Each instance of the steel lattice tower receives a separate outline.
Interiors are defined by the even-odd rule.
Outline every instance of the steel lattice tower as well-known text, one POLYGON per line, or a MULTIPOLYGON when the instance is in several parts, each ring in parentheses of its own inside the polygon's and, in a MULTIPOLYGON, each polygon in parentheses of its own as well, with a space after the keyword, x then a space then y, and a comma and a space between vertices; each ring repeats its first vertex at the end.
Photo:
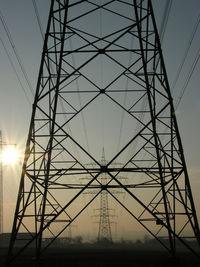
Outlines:
POLYGON ((9 251, 10 261, 30 246, 34 246, 38 258, 59 235, 85 211, 102 191, 106 191, 123 209, 173 255, 176 253, 177 243, 181 243, 190 250, 196 253, 187 241, 187 238, 195 238, 199 244, 199 228, 180 137, 154 16, 150 0, 119 1, 109 0, 96 1, 60 0, 52 0, 50 10, 34 102, 15 214, 9 251), (108 162, 105 166, 99 162, 97 152, 103 146, 95 127, 100 125, 99 112, 101 105, 106 119, 111 121, 106 124, 104 136, 106 151, 109 151, 108 162), (115 196, 114 191, 121 189, 129 196, 124 204, 115 196), (87 203, 81 202, 82 193, 96 190, 87 203), (20 241, 19 232, 27 232, 19 251, 15 254, 15 247, 20 241), (121 135, 117 153, 112 150, 115 135, 121 135), (119 113, 124 112, 119 134, 115 131, 120 124, 119 113), (107 184, 102 184, 100 176, 105 173, 108 177, 107 184), (118 178, 122 174, 128 176, 128 184, 118 178), (90 175, 90 180, 80 184, 80 178, 90 175), (51 236, 50 243, 42 242, 46 236, 51 236), (96 164, 96 168, 88 167, 87 162, 96 164), (116 162, 123 162, 122 166, 117 166, 116 162), (92 150, 87 147, 90 141, 92 150), (84 136, 88 138, 86 143, 84 136))
POLYGON ((107 242, 112 243, 111 225, 110 218, 108 203, 108 195, 107 191, 103 190, 101 194, 100 205, 100 218, 98 236, 98 242, 107 242))
MULTIPOLYGON (((99 217, 100 219, 99 224, 98 237, 98 241, 99 243, 103 242, 107 242, 112 243, 111 223, 110 218, 110 216, 111 218, 108 200, 108 194, 107 190, 102 190, 101 194, 100 195, 100 202, 99 217)), ((102 185, 106 185, 107 183, 107 177, 106 173, 103 173, 100 180, 102 185)), ((106 166, 107 163, 105 157, 105 152, 103 147, 103 149, 101 163, 102 166, 106 166)))

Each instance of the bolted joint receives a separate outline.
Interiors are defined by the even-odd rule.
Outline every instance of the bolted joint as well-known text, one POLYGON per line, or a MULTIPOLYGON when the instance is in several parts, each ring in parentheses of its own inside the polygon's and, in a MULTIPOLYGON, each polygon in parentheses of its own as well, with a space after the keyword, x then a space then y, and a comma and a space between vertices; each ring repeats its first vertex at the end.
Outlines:
POLYGON ((163 221, 161 219, 157 219, 156 222, 157 225, 163 225, 163 221))
POLYGON ((102 164, 101 169, 101 173, 103 173, 107 172, 107 166, 103 166, 102 164))
POLYGON ((99 54, 105 54, 105 49, 99 49, 99 54))
POLYGON ((106 184, 102 184, 101 186, 102 190, 103 192, 103 190, 107 190, 107 185, 106 184))
POLYGON ((102 94, 106 93, 105 92, 105 89, 101 89, 100 92, 102 94))

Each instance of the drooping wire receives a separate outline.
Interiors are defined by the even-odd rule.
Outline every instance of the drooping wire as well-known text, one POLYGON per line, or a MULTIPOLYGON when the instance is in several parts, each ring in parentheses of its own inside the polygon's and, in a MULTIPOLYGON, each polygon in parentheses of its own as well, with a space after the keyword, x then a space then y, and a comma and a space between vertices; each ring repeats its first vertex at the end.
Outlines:
POLYGON ((171 88, 172 92, 173 92, 176 86, 178 80, 180 76, 180 74, 182 70, 184 65, 190 49, 195 36, 197 32, 198 27, 200 23, 200 13, 197 18, 197 20, 193 28, 192 34, 191 35, 187 46, 184 54, 180 65, 179 67, 176 75, 171 88))
POLYGON ((39 13, 36 2, 35 0, 32 0, 32 5, 33 3, 34 10, 38 24, 43 41, 44 39, 44 33, 41 21, 39 14, 39 13))
POLYGON ((21 87, 26 98, 26 99, 31 106, 31 101, 30 101, 26 91, 22 83, 18 73, 12 60, 11 56, 10 56, 5 44, 4 43, 1 37, 0 36, 0 40, 2 44, 2 45, 7 56, 11 66, 14 72, 21 87))
MULTIPOLYGON (((37 5, 35 0, 32 0, 32 5, 33 3, 34 10, 36 17, 39 29, 40 29, 41 36, 44 41, 44 32, 41 21, 37 5)), ((62 110, 64 119, 67 119, 66 114, 63 113, 65 113, 65 109, 62 101, 60 101, 60 105, 62 110)), ((80 157, 78 158, 81 158, 79 154, 79 152, 77 148, 74 143, 74 149, 75 153, 80 157)), ((68 123, 67 126, 70 136, 73 136, 72 131, 68 123)), ((53 69, 51 62, 48 64, 50 65, 50 69, 53 69)))
POLYGON ((184 84, 178 98, 176 103, 175 105, 175 109, 177 109, 184 95, 190 81, 197 65, 199 61, 200 57, 200 48, 199 48, 196 54, 196 56, 194 60, 191 68, 188 74, 184 84))
MULTIPOLYGON (((166 2, 164 10, 162 19, 161 24, 159 31, 160 41, 162 43, 164 38, 168 22, 171 9, 172 4, 172 0, 170 0, 166 2)), ((117 152, 120 148, 120 141, 122 133, 123 127, 124 114, 124 110, 122 110, 122 113, 120 125, 120 131, 118 143, 117 150, 117 152)), ((147 100, 145 97, 142 104, 143 109, 146 110, 147 106, 147 100)), ((139 131, 142 124, 138 123, 137 124, 135 131, 135 132, 139 131)), ((140 119, 141 123, 144 121, 145 117, 145 115, 143 114, 141 114, 140 119)), ((124 105, 126 102, 127 93, 124 98, 124 105)), ((131 60, 132 53, 130 53, 129 58, 131 60)), ((136 149, 137 143, 136 141, 135 145, 135 149, 136 149)), ((131 152, 127 153, 130 154, 130 153, 131 152)), ((157 67, 157 64, 156 65, 157 67)), ((128 81, 128 78, 127 79, 128 81)))
MULTIPOLYGON (((41 20, 39 14, 36 2, 34 1, 36 0, 32 0, 33 5, 36 17, 40 31, 42 37, 44 40, 44 32, 42 26, 41 20)), ((85 119, 83 114, 81 111, 81 116, 82 120, 84 133, 86 141, 87 148, 89 153, 90 153, 90 150, 89 145, 87 132, 86 127, 85 119)), ((78 97, 80 109, 82 106, 81 100, 80 96, 80 93, 78 93, 78 97)), ((72 66, 75 67, 75 61, 73 55, 72 56, 72 66)), ((79 86, 78 81, 76 79, 76 83, 77 91, 81 90, 79 88, 79 86)), ((69 44, 72 51, 72 44, 69 38, 69 44)), ((71 130, 68 124, 68 128, 71 134, 71 130)), ((62 110, 64 108, 62 104, 61 106, 62 110)))
MULTIPOLYGON (((197 52, 191 68, 188 74, 184 84, 177 100, 174 106, 174 107, 176 111, 179 105, 184 95, 190 81, 197 65, 199 61, 200 57, 200 47, 197 52)), ((200 21, 200 13, 199 15, 193 29, 191 36, 189 40, 188 45, 184 54, 183 59, 178 69, 176 77, 173 83, 172 89, 174 90, 175 88, 175 86, 179 77, 184 64, 190 48, 197 31, 200 21)), ((161 137, 160 141, 163 141, 166 137, 166 135, 161 137)), ((165 127, 164 131, 162 132, 166 133, 168 128, 169 127, 165 127)), ((149 165, 150 167, 150 164, 149 165)))
POLYGON ((160 31, 159 29, 160 42, 162 43, 164 38, 167 25, 169 17, 169 16, 171 9, 172 4, 172 0, 167 0, 169 1, 166 1, 165 7, 162 20, 161 22, 160 31))
POLYGON ((5 20, 1 11, 0 12, 0 19, 2 23, 4 29, 6 33, 8 39, 10 43, 14 53, 19 65, 25 79, 27 83, 29 89, 32 95, 33 97, 34 95, 34 91, 27 74, 24 67, 21 59, 18 52, 14 42, 12 38, 11 34, 9 30, 5 20))
MULTIPOLYGON (((200 47, 197 52, 191 68, 187 76, 184 84, 175 104, 174 105, 175 110, 177 110, 178 106, 179 106, 182 99, 187 89, 189 83, 196 68, 200 58, 200 47)), ((193 30, 186 49, 182 60, 177 72, 177 74, 173 83, 172 88, 174 90, 178 79, 182 70, 184 64, 188 55, 189 50, 191 46, 195 36, 197 32, 198 27, 200 23, 200 13, 197 18, 197 20, 193 28, 193 30)), ((162 136, 161 140, 159 141, 163 141, 166 136, 162 136)), ((165 127, 164 132, 165 134, 167 131, 167 127, 165 127)))

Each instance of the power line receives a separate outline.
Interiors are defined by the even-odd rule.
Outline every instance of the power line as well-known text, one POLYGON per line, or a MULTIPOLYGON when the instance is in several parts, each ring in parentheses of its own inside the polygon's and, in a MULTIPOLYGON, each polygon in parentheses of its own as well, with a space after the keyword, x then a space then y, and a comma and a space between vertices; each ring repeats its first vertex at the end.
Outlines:
POLYGON ((174 90, 176 85, 179 78, 181 72, 185 63, 186 59, 188 55, 188 53, 190 49, 195 36, 199 25, 200 23, 200 15, 199 13, 197 20, 195 24, 191 35, 187 46, 184 54, 180 65, 177 72, 176 76, 174 80, 171 88, 173 93, 174 90))
POLYGON ((159 33, 160 38, 160 42, 162 43, 164 38, 165 33, 168 21, 170 12, 171 11, 172 1, 173 0, 169 0, 167 1, 166 2, 165 7, 162 20, 159 33))
MULTIPOLYGON (((43 41, 44 39, 44 33, 40 17, 37 5, 35 0, 32 0, 33 5, 34 9, 34 10, 38 24, 43 41)), ((85 120, 83 113, 81 113, 81 116, 83 124, 83 128, 86 140, 86 143, 88 151, 90 151, 89 146, 88 136, 87 134, 85 120)), ((80 93, 78 93, 78 96, 80 108, 82 107, 81 99, 80 97, 80 93)), ((72 135, 72 131, 69 125, 68 124, 68 129, 70 133, 71 137, 72 135)), ((73 61, 72 65, 73 67, 75 66, 75 62, 73 56, 72 57, 72 61, 73 61)), ((62 101, 61 102, 61 107, 64 114, 64 107, 62 101)), ((79 91, 79 86, 77 80, 76 83, 77 91, 79 91)), ((75 145, 74 146, 74 150, 75 150, 77 154, 79 154, 77 149, 75 145)), ((70 47, 73 51, 71 42, 70 43, 70 47)), ((50 61, 50 67, 52 70, 52 66, 50 61)), ((64 117, 66 118, 65 114, 64 117)))
POLYGON ((0 40, 2 44, 2 45, 7 56, 13 70, 22 89, 24 94, 25 94, 25 96, 29 104, 31 105, 31 103, 28 96, 26 91, 21 81, 17 71, 12 60, 11 56, 10 56, 8 51, 1 37, 0 36, 0 40))
POLYGON ((199 48, 196 54, 196 56, 194 60, 191 68, 188 74, 185 82, 180 93, 177 101, 175 105, 175 109, 176 107, 176 110, 179 105, 184 95, 189 83, 191 78, 198 63, 200 58, 200 48, 199 48))
POLYGON ((43 41, 44 39, 44 33, 42 25, 40 18, 39 13, 36 2, 35 0, 32 0, 33 5, 36 17, 40 31, 43 41))
MULTIPOLYGON (((175 111, 178 107, 183 97, 194 72, 197 65, 199 61, 200 57, 200 47, 197 52, 191 68, 188 74, 184 84, 177 100, 175 104, 174 105, 175 111)), ((200 23, 200 13, 197 18, 197 20, 194 26, 191 36, 189 40, 188 45, 185 51, 183 58, 179 67, 178 70, 176 77, 173 83, 172 90, 173 91, 179 77, 184 64, 190 48, 196 34, 198 27, 200 23)), ((168 132, 167 131, 167 127, 165 127, 164 133, 168 132)), ((167 136, 162 136, 161 139, 164 140, 164 138, 167 136)))
POLYGON ((2 24, 7 36, 13 50, 17 60, 22 72, 25 79, 28 85, 30 91, 33 96, 34 96, 34 92, 30 82, 27 74, 24 67, 21 59, 18 52, 14 42, 12 38, 11 34, 9 30, 5 20, 1 11, 0 12, 0 19, 2 23, 2 24))
MULTIPOLYGON (((161 24, 159 31, 160 40, 161 44, 164 38, 167 25, 172 4, 172 0, 170 0, 166 2, 164 10, 162 19, 161 24)), ((120 142, 122 134, 123 126, 124 114, 124 110, 122 110, 122 113, 120 127, 119 139, 118 140, 117 151, 119 150, 120 146, 120 142)), ((144 99, 142 103, 143 108, 146 110, 147 106, 147 101, 144 97, 144 99)), ((144 113, 142 114, 140 114, 140 117, 139 119, 142 123, 144 120, 144 113)), ((139 123, 138 122, 136 127, 135 132, 139 131, 141 124, 139 123)), ((127 95, 127 93, 126 92, 124 99, 123 106, 125 106, 127 95)), ((131 60, 132 53, 130 53, 129 58, 129 62, 130 64, 131 60)), ((126 87, 125 88, 129 87, 128 86, 128 79, 127 77, 126 87)), ((135 150, 136 149, 137 143, 135 146, 135 150)), ((131 47, 133 44, 132 42, 131 47)), ((157 68, 157 63, 156 66, 157 68)))

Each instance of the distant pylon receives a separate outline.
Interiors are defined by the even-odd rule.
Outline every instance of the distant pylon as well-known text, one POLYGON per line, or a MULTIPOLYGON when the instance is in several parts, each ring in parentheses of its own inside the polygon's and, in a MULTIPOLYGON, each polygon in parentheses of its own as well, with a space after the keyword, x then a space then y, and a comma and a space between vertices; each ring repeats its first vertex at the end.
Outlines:
MULTIPOLYGON (((113 209, 109 208, 109 198, 108 200, 109 195, 107 191, 102 189, 102 190, 100 194, 100 200, 99 207, 94 210, 98 212, 98 214, 91 216, 100 220, 94 222, 97 223, 99 227, 98 226, 97 242, 100 243, 109 243, 109 244, 113 242, 111 226, 114 222, 110 220, 112 218, 117 216, 110 213, 111 209, 113 212, 113 209)), ((99 179, 99 182, 100 180, 102 187, 103 185, 106 189, 106 185, 109 179, 107 178, 107 174, 103 172, 99 179)), ((100 162, 102 166, 106 166, 107 162, 105 156, 105 150, 103 146, 102 152, 102 156, 100 162)), ((91 191, 87 193, 90 194, 96 194, 96 192, 95 191, 91 191)), ((94 163, 93 168, 97 167, 94 163)), ((83 178, 87 180, 89 179, 87 178, 83 178)), ((122 193, 120 192, 114 192, 117 193, 122 193)), ((91 165, 92 164, 88 164, 88 166, 91 165)))
POLYGON ((119 1, 80 1, 52 0, 49 15, 31 120, 19 190, 9 251, 9 262, 29 247, 34 245, 35 253, 38 258, 56 239, 71 224, 94 202, 104 189, 126 213, 173 255, 181 244, 197 255, 199 247, 192 247, 191 238, 200 245, 199 227, 182 146, 159 39, 151 1, 147 0, 119 1), (104 143, 108 161, 105 165, 98 161, 98 156, 103 146, 100 137, 100 125, 104 125, 104 143), (113 192, 120 189, 127 193, 126 201, 122 202, 113 192), (28 233, 16 255, 14 247, 20 243, 19 232, 28 233), (86 204, 82 199, 83 193, 96 190, 86 204), (107 174, 107 185, 101 183, 101 174, 107 174), (80 184, 80 178, 90 175, 90 180, 80 184), (128 178, 128 184, 119 179, 120 174, 128 178), (96 164, 95 168, 86 166, 88 162, 96 164), (49 244, 42 241, 48 236, 49 244), (124 164, 117 166, 117 161, 124 164), (116 153, 117 142, 119 147, 116 153), (119 135, 120 141, 116 140, 119 135))
MULTIPOLYGON (((103 190, 100 195, 100 200, 99 219, 99 224, 98 237, 98 241, 99 243, 104 242, 112 243, 112 237, 110 216, 110 212, 108 198, 108 192, 105 190, 103 190)), ((106 185, 107 183, 107 174, 105 173, 103 173, 100 179, 101 179, 101 183, 102 185, 106 185)), ((105 152, 103 147, 101 163, 103 165, 101 166, 106 166, 107 163, 105 157, 105 152)))

